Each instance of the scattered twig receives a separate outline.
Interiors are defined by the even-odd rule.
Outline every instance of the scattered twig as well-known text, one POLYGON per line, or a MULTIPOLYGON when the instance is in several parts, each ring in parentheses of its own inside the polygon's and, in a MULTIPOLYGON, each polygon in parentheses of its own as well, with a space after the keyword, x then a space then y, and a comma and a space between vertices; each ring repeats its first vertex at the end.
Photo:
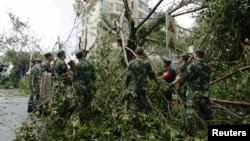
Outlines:
POLYGON ((216 106, 212 106, 214 107, 218 107, 217 108, 223 109, 233 115, 238 118, 240 118, 240 116, 236 114, 224 107, 212 101, 210 102, 216 106))

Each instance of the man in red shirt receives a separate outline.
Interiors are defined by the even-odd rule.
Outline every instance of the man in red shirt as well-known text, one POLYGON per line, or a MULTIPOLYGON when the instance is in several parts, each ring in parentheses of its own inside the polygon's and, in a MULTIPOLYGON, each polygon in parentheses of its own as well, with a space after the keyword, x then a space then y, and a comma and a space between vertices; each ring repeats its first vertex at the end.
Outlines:
MULTIPOLYGON (((171 60, 164 59, 163 62, 163 67, 164 69, 162 71, 158 72, 158 76, 162 79, 163 79, 168 83, 170 83, 174 81, 176 76, 176 71, 170 66, 171 64, 171 60)), ((167 100, 172 101, 173 85, 168 91, 164 92, 164 96, 165 95, 167 100)))

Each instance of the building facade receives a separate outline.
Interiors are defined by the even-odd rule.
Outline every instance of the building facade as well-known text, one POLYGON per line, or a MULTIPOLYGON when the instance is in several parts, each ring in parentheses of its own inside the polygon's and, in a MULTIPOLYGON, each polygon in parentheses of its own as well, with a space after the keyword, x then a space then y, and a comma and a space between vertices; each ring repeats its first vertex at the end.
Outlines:
MULTIPOLYGON (((79 2, 77 6, 77 13, 78 15, 76 27, 77 31, 77 35, 76 50, 78 50, 81 48, 88 50, 95 44, 96 40, 102 36, 101 33, 99 26, 102 16, 105 16, 108 20, 113 21, 117 21, 119 16, 121 14, 124 7, 123 0, 79 0, 79 2)), ((145 18, 148 14, 150 10, 148 6, 148 0, 128 0, 128 4, 131 10, 132 14, 132 18, 138 19, 143 18, 145 18)))

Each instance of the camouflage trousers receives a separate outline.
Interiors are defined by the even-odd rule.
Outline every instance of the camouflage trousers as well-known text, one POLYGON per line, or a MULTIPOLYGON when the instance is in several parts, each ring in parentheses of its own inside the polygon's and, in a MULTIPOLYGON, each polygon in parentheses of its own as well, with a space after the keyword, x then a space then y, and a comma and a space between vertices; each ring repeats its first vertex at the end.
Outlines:
POLYGON ((193 133, 194 131, 195 122, 194 120, 195 114, 196 112, 199 116, 201 118, 205 120, 212 120, 213 116, 212 118, 211 104, 210 99, 207 97, 199 95, 194 95, 189 93, 191 92, 189 91, 187 92, 186 107, 186 108, 187 132, 189 132, 193 133))
POLYGON ((129 90, 127 93, 126 99, 128 102, 128 108, 133 111, 138 112, 142 112, 149 111, 150 109, 150 107, 147 101, 146 94, 146 90, 144 89, 139 89, 135 90, 131 89, 127 89, 129 90))
POLYGON ((93 99, 93 95, 95 91, 93 87, 89 86, 85 86, 78 82, 74 82, 73 85, 74 88, 76 93, 78 109, 79 109, 79 117, 81 122, 85 120, 88 120, 89 119, 91 115, 90 116, 91 112, 91 104, 93 99))
POLYGON ((187 89, 187 85, 183 84, 180 84, 180 85, 177 91, 178 91, 178 94, 183 104, 186 105, 186 95, 187 89))
POLYGON ((40 91, 39 86, 35 86, 31 87, 31 89, 30 94, 28 102, 28 107, 32 108, 33 109, 37 108, 37 107, 39 103, 39 95, 40 91))

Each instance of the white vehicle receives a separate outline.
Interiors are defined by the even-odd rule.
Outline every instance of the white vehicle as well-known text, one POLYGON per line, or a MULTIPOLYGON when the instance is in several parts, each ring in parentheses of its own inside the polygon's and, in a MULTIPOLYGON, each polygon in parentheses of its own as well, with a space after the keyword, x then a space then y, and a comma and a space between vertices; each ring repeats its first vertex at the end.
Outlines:
POLYGON ((10 74, 13 67, 12 63, 9 63, 8 67, 4 69, 6 69, 6 71, 2 73, 1 72, 1 77, 2 79, 7 78, 10 74))

